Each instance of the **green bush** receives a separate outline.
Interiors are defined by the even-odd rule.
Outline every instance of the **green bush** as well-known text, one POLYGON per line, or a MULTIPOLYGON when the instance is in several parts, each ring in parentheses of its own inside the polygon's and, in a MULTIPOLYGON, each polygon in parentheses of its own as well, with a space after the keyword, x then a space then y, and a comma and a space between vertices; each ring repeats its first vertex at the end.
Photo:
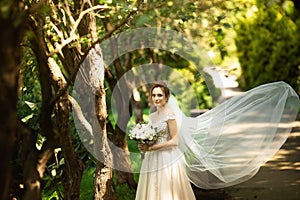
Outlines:
POLYGON ((237 36, 235 41, 237 46, 238 56, 242 71, 242 75, 240 79, 240 85, 242 88, 247 90, 262 84, 281 80, 287 82, 299 92, 299 80, 300 50, 299 25, 291 20, 278 5, 274 4, 272 5, 260 5, 256 14, 253 18, 247 18, 243 20, 240 20, 236 30, 237 36))

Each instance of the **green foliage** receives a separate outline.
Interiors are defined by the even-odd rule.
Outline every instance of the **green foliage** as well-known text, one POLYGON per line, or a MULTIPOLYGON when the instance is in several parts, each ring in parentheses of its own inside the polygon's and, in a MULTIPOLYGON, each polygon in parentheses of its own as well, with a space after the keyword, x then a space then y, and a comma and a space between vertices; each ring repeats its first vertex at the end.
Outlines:
POLYGON ((94 176, 95 168, 91 167, 89 168, 87 168, 84 173, 82 179, 81 184, 80 199, 83 200, 89 200, 93 199, 94 189, 94 176))
MULTIPOLYGON (((108 6, 103 10, 97 10, 97 30, 100 37, 107 33, 104 27, 103 19, 107 19, 113 27, 118 24, 123 20, 133 11, 138 10, 137 15, 131 16, 129 21, 115 32, 116 33, 130 29, 140 27, 163 27, 168 29, 177 30, 192 37, 194 39, 198 41, 200 45, 207 49, 212 49, 219 52, 222 59, 227 55, 226 31, 231 30, 232 27, 228 11, 238 12, 244 5, 245 1, 241 2, 233 2, 228 0, 204 1, 185 1, 181 0, 163 1, 156 0, 148 1, 138 8, 135 0, 118 0, 114 1, 110 0, 98 0, 99 3, 108 6)), ((200 108, 210 108, 214 99, 219 95, 219 90, 208 91, 207 84, 211 84, 211 79, 205 79, 206 83, 204 83, 204 78, 195 68, 192 64, 182 58, 174 56, 173 52, 166 52, 160 51, 154 53, 159 62, 175 69, 186 78, 191 85, 189 90, 183 90, 182 95, 177 97, 181 101, 181 105, 187 115, 190 109, 184 106, 188 105, 200 108), (198 102, 192 101, 189 96, 192 92, 197 94, 197 98, 198 102)), ((38 117, 40 112, 41 102, 41 91, 34 56, 31 52, 25 52, 24 57, 24 61, 25 67, 21 71, 22 82, 18 107, 19 114, 22 120, 32 129, 39 133, 38 117)), ((60 149, 56 149, 55 157, 49 160, 45 174, 42 183, 43 199, 59 199, 63 196, 62 177, 62 171, 64 168, 64 160, 61 154, 60 149)), ((53 50, 54 46, 60 43, 61 39, 58 33, 62 33, 64 37, 68 37, 71 26, 68 22, 69 18, 67 14, 60 15, 58 10, 53 10, 53 14, 50 6, 45 5, 35 11, 52 17, 56 11, 55 24, 49 16, 41 20, 45 22, 44 29, 46 35, 45 39, 50 50, 53 50)), ((93 194, 94 184, 93 177, 95 164, 94 159, 86 150, 83 146, 74 126, 72 117, 70 117, 72 142, 74 148, 76 152, 86 165, 86 169, 81 184, 81 199, 93 199, 93 194)), ((140 51, 138 52, 133 52, 132 63, 133 66, 150 63, 149 53, 140 51)), ((134 191, 130 190, 126 185, 116 186, 119 199, 134 199, 134 191)), ((88 34, 71 42, 68 48, 75 48, 79 43, 83 50, 91 40, 90 35, 88 34)), ((138 152, 137 145, 135 141, 128 141, 128 147, 131 152, 138 152)), ((37 133, 37 147, 40 148, 46 139, 37 133)), ((1 10, 0 15, 5 16, 9 15, 9 10, 4 6, 1 10)), ((144 108, 147 104, 147 95, 143 93, 142 97, 144 108)), ((69 75, 58 60, 56 59, 66 77, 69 75)), ((172 84, 180 86, 181 79, 174 79, 172 84)), ((65 1, 70 7, 74 6, 74 1, 65 1)), ((34 32, 28 32, 26 37, 34 37, 34 32)), ((111 112, 108 120, 113 121, 111 112)), ((31 2, 25 1, 31 9, 31 2)), ((130 120, 129 126, 133 124, 134 120, 130 120)), ((135 174, 135 179, 138 180, 138 174, 135 174)), ((111 91, 107 90, 108 97, 111 91)), ((3 5, 10 1, 4 1, 3 5)), ((147 114, 143 118, 147 120, 147 114)), ((115 73, 114 68, 111 73, 115 73)), ((145 113, 150 113, 146 109, 145 113)), ((280 51, 280 45, 277 50, 280 51)), ((134 169, 135 163, 132 163, 134 169)), ((62 6, 62 11, 65 6, 62 6)))
POLYGON ((238 55, 242 70, 242 77, 240 80, 240 85, 245 89, 249 89, 264 83, 276 81, 280 80, 285 81, 299 90, 299 69, 300 59, 299 55, 300 51, 299 28, 299 24, 294 23, 281 9, 278 5, 274 4, 270 6, 260 5, 256 17, 241 20, 237 29, 236 30, 237 33, 236 44, 238 51, 238 55))
POLYGON ((178 31, 190 36, 202 46, 208 50, 212 50, 219 54, 220 60, 223 60, 228 54, 228 46, 232 45, 232 42, 225 39, 228 32, 233 31, 232 27, 232 19, 235 14, 248 4, 248 2, 243 2, 237 1, 233 2, 229 0, 225 1, 224 0, 208 1, 190 1, 175 0, 171 1, 154 2, 150 4, 143 4, 143 12, 135 17, 131 22, 131 27, 161 27, 178 31))
POLYGON ((45 199, 62 199, 63 197, 63 187, 61 179, 62 177, 62 171, 60 168, 63 164, 63 159, 58 163, 53 162, 47 167, 42 183, 43 183, 42 198, 45 199))
MULTIPOLYGON (((86 169, 83 175, 81 184, 80 199, 83 200, 89 200, 93 199, 94 191, 94 176, 95 168, 91 167, 86 169)), ((115 187, 116 193, 117 191, 118 200, 131 200, 135 198, 135 192, 134 190, 129 188, 128 185, 124 184, 122 185, 118 185, 115 187)), ((116 178, 114 175, 114 179, 116 178)))
POLYGON ((117 195, 118 196, 118 200, 131 200, 135 199, 135 190, 129 188, 127 184, 123 184, 121 185, 117 185, 115 189, 116 189, 117 195))
POLYGON ((39 114, 41 105, 41 89, 38 77, 38 72, 36 66, 36 64, 31 51, 26 50, 24 53, 24 65, 20 71, 20 77, 22 81, 22 85, 20 87, 20 92, 18 104, 18 112, 19 116, 23 122, 27 124, 31 129, 35 130, 39 130, 38 119, 39 114))
POLYGON ((13 2, 8 0, 4 0, 0 2, 0 8, 1 6, 0 13, 1 18, 6 19, 4 18, 8 18, 8 17, 11 13, 10 14, 11 10, 10 11, 11 7, 11 4, 12 6, 13 2))

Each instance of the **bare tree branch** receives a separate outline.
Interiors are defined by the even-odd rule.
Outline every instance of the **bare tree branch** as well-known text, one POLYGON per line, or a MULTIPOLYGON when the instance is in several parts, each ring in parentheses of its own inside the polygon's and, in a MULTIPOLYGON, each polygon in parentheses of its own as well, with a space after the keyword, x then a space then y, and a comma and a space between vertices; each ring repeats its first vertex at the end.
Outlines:
POLYGON ((87 49, 85 53, 82 57, 80 61, 75 68, 74 72, 71 75, 65 88, 59 91, 56 95, 51 102, 51 104, 54 104, 57 100, 68 88, 73 82, 76 77, 76 75, 88 53, 91 49, 95 47, 95 45, 100 43, 111 36, 119 29, 123 27, 129 21, 131 17, 138 13, 138 9, 129 13, 127 16, 122 22, 118 24, 109 31, 96 41, 87 49))
MULTIPOLYGON (((108 8, 110 8, 109 7, 102 5, 98 5, 87 9, 81 12, 78 18, 73 25, 73 23, 71 23, 72 28, 71 30, 68 38, 64 39, 63 34, 57 29, 55 29, 57 33, 61 39, 61 44, 57 44, 55 49, 48 54, 47 56, 50 57, 57 53, 59 53, 62 49, 64 47, 68 44, 77 39, 80 38, 76 32, 79 25, 84 16, 90 12, 96 10, 102 10, 108 8)), ((70 20, 73 21, 71 16, 68 12, 70 20)), ((56 27, 54 26, 56 25, 52 24, 53 27, 56 27)))

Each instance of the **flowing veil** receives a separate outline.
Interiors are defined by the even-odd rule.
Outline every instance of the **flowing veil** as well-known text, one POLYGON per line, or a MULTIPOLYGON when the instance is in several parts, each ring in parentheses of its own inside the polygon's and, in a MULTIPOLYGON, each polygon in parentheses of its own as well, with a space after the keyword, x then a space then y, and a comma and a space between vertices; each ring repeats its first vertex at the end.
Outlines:
POLYGON ((266 162, 272 158, 285 142, 291 130, 291 123, 295 120, 300 104, 298 95, 289 85, 284 82, 280 81, 259 86, 240 95, 232 98, 203 114, 194 118, 186 116, 180 109, 174 96, 169 97, 168 105, 175 113, 179 131, 179 148, 184 153, 187 171, 190 181, 197 186, 204 189, 214 189, 221 188, 237 184, 247 180, 256 174, 261 166, 266 162))

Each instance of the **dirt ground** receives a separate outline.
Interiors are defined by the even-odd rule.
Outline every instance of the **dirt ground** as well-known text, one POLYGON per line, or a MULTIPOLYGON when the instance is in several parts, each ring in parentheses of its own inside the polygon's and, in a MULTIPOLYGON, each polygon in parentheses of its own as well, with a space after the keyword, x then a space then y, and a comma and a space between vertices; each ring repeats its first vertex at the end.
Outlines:
POLYGON ((261 168, 257 174, 251 179, 243 183, 220 190, 202 191, 204 190, 195 190, 196 197, 200 200, 284 200, 300 200, 300 121, 296 121, 293 125, 293 130, 286 142, 273 158, 264 165, 261 168))

